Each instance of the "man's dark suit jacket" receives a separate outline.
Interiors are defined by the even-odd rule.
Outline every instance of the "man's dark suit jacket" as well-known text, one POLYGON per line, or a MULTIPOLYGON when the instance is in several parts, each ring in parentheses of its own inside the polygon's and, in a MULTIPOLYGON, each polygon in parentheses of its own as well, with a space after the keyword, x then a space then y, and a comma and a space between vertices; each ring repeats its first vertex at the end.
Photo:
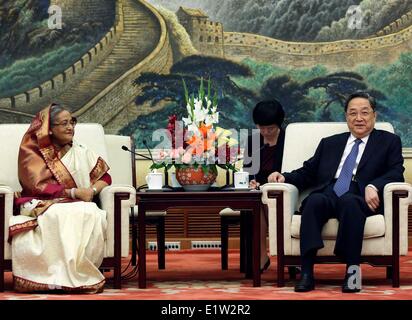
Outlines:
MULTIPOLYGON (((365 187, 369 184, 374 185, 378 190, 379 196, 381 200, 384 187, 389 182, 404 182, 403 172, 404 172, 401 140, 397 135, 381 130, 373 129, 370 135, 359 164, 355 178, 358 184, 362 196, 364 196, 365 187)), ((314 192, 318 192, 330 184, 334 178, 336 172, 342 157, 350 132, 339 134, 324 138, 320 142, 313 157, 303 163, 302 167, 289 173, 282 173, 285 177, 286 182, 294 185, 301 191, 310 188, 314 188, 314 192)))

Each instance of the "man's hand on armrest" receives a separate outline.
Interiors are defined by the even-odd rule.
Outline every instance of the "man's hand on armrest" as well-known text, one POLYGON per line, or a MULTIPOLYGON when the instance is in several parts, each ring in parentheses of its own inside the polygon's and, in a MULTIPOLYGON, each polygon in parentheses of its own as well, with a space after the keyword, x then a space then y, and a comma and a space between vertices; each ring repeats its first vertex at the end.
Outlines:
POLYGON ((271 173, 268 177, 268 182, 274 182, 283 183, 285 182, 285 178, 281 173, 277 172, 275 172, 271 173))
POLYGON ((365 191, 365 200, 368 206, 372 211, 376 211, 376 210, 379 206, 380 202, 378 194, 378 191, 376 187, 370 184, 366 186, 365 191))

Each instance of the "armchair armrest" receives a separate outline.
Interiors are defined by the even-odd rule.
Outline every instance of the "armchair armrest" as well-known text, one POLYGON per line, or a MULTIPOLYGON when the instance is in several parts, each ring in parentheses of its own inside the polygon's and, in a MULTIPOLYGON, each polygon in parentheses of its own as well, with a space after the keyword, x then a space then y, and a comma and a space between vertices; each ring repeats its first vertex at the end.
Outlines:
POLYGON ((396 182, 394 183, 390 183, 385 186, 383 194, 384 200, 385 235, 385 252, 394 253, 395 255, 397 250, 400 255, 406 255, 408 250, 408 208, 411 203, 412 205, 412 189, 411 185, 407 183, 396 182), (399 235, 399 237, 395 236, 399 235))
POLYGON ((107 212, 107 228, 106 257, 112 257, 117 254, 114 246, 121 244, 121 256, 127 257, 129 253, 129 214, 130 208, 134 206, 136 201, 136 191, 132 186, 124 185, 111 185, 106 187, 100 192, 99 196, 101 203, 101 208, 107 212), (119 243, 118 238, 122 239, 119 243))
POLYGON ((0 264, 5 259, 11 259, 11 251, 10 246, 7 241, 9 236, 9 220, 13 213, 13 205, 14 195, 13 190, 9 187, 4 185, 0 185, 0 264))
POLYGON ((267 183, 261 187, 262 193, 262 202, 267 205, 268 211, 269 246, 270 255, 277 255, 278 250, 284 251, 283 247, 285 238, 288 239, 291 237, 290 233, 292 217, 297 208, 298 202, 298 197, 299 193, 297 188, 294 185, 285 183, 267 183))

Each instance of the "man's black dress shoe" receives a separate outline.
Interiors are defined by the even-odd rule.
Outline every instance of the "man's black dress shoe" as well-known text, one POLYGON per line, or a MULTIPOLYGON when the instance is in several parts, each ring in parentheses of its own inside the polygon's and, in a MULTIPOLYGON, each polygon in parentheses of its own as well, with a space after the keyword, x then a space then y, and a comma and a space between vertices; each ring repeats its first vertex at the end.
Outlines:
POLYGON ((361 290, 361 278, 358 286, 355 286, 350 278, 350 276, 353 274, 346 273, 342 287, 342 292, 345 293, 353 293, 360 292, 361 290))
POLYGON ((315 286, 315 281, 313 276, 308 274, 302 274, 301 277, 300 281, 295 285, 294 291, 297 292, 308 292, 314 290, 315 286))

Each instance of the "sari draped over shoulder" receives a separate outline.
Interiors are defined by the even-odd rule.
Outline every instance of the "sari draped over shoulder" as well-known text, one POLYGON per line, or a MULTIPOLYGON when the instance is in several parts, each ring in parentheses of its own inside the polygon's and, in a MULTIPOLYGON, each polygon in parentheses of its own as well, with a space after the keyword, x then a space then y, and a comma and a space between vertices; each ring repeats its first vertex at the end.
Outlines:
POLYGON ((21 214, 10 218, 9 230, 13 261, 12 266, 15 290, 20 292, 60 290, 74 292, 94 293, 103 291, 105 280, 98 268, 102 263, 105 250, 106 223, 106 212, 98 208, 94 202, 75 201, 64 197, 64 189, 77 188, 88 188, 107 174, 109 168, 103 159, 85 146, 75 141, 65 155, 60 159, 49 137, 50 124, 50 107, 46 107, 36 116, 22 140, 19 153, 18 174, 23 189, 21 198, 15 202, 21 206, 21 214))

